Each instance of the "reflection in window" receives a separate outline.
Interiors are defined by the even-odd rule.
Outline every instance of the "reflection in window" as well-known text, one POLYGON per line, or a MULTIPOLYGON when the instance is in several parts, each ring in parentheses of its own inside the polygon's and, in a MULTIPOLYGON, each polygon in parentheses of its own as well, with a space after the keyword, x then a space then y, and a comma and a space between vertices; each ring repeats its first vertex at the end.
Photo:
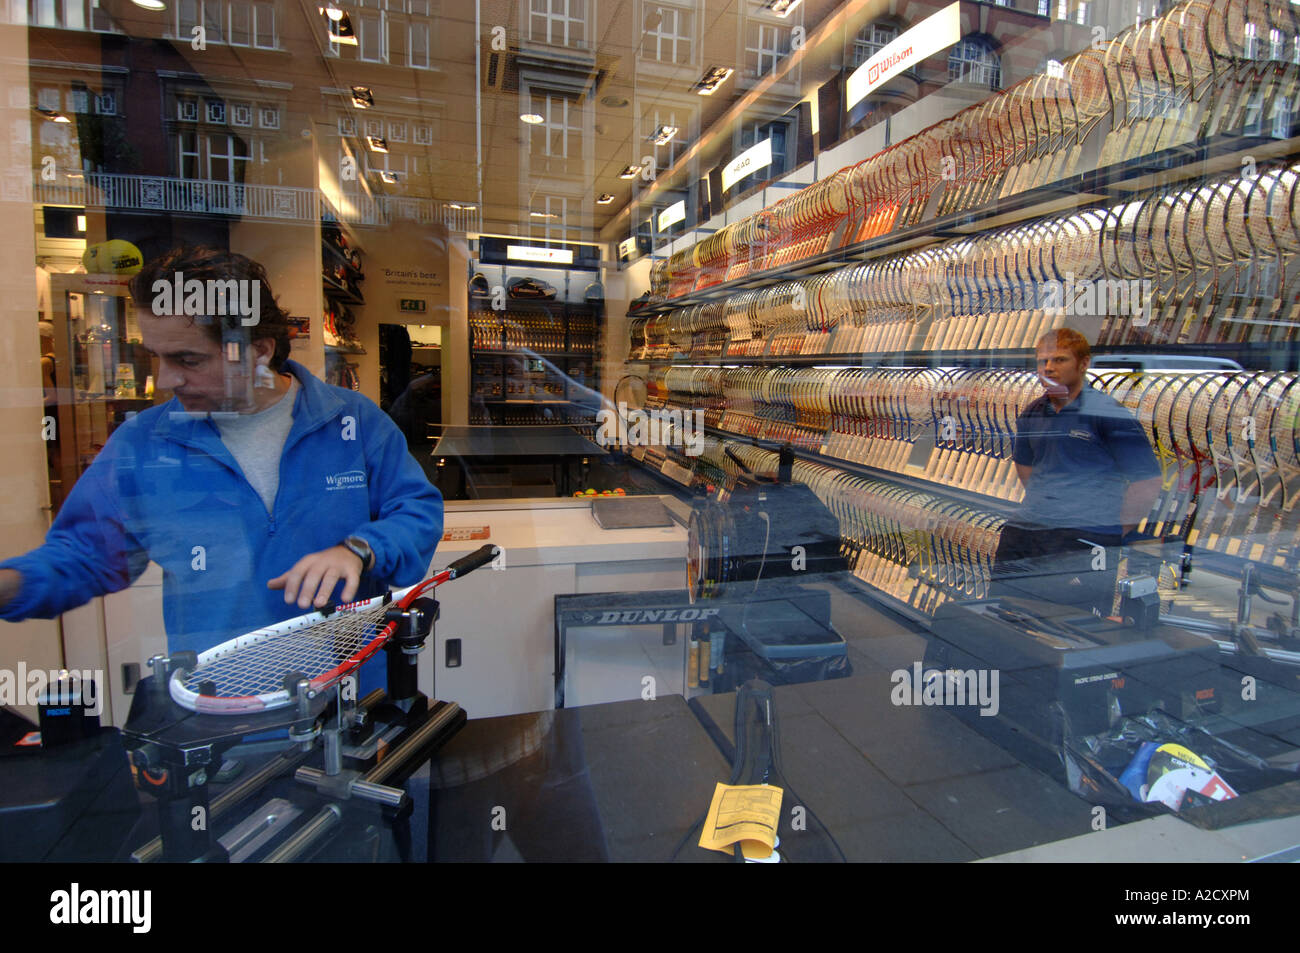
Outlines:
POLYGON ((669 111, 653 108, 642 114, 641 127, 641 139, 654 152, 656 169, 661 170, 671 168, 686 149, 689 136, 685 120, 680 120, 676 110, 669 111), (665 145, 656 145, 653 141, 654 136, 664 125, 677 129, 675 136, 665 145))
POLYGON ((900 35, 900 31, 898 27, 892 24, 879 22, 866 25, 855 37, 853 46, 852 63, 855 68, 865 62, 900 35))
POLYGON ((385 15, 381 12, 361 12, 352 18, 357 31, 358 45, 358 59, 368 62, 387 62, 387 54, 385 36, 385 15))
POLYGON ((234 183, 243 183, 246 178, 247 165, 251 158, 251 152, 247 141, 237 136, 228 134, 208 134, 206 138, 208 150, 208 178, 214 181, 234 183))
POLYGON ((197 26, 203 26, 205 43, 227 43, 231 45, 267 49, 277 49, 275 4, 268 2, 256 2, 252 0, 178 0, 176 7, 176 35, 182 39, 191 39, 197 26))
POLYGON ((564 158, 581 155, 582 112, 578 105, 561 96, 534 94, 531 99, 533 111, 543 117, 543 122, 534 127, 532 142, 536 143, 536 135, 542 137, 539 154, 548 157, 564 158))
POLYGON ((551 45, 581 48, 585 46, 586 0, 530 0, 529 13, 529 36, 531 41, 551 45))
POLYGON ((980 36, 968 36, 960 41, 952 50, 949 56, 949 77, 951 81, 1001 88, 1001 74, 1000 59, 991 42, 980 36))
POLYGON ((647 4, 645 8, 647 26, 641 50, 644 57, 666 63, 689 64, 692 58, 692 29, 693 11, 663 4, 647 4))
POLYGON ((33 26, 50 27, 74 30, 92 30, 98 32, 118 32, 105 11, 92 0, 27 0, 25 6, 22 0, 11 0, 0 7, 3 11, 0 21, 17 25, 27 24, 33 26))
POLYGON ((749 44, 746 49, 746 61, 752 76, 760 78, 775 70, 776 66, 789 51, 789 30, 783 27, 758 23, 751 23, 748 30, 749 44))

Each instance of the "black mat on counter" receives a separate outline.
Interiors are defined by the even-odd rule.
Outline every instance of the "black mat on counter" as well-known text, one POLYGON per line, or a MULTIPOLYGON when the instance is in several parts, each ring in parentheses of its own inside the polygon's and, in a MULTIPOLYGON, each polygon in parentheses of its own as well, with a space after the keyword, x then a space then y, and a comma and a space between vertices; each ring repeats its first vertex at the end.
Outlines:
MULTIPOLYGON (((727 778, 730 768, 680 696, 667 696, 651 701, 629 701, 530 715, 473 720, 442 750, 432 765, 430 860, 667 861, 685 833, 707 808, 716 782, 727 778)), ((696 847, 685 859, 714 860, 696 847)))

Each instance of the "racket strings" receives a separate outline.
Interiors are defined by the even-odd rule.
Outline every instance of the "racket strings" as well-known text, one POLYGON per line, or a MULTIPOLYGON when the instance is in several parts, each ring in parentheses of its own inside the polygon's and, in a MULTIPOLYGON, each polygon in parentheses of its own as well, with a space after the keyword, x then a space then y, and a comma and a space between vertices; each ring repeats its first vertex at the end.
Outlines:
POLYGON ((291 673, 300 673, 312 682, 336 669, 371 643, 382 634, 387 624, 384 617, 388 606, 379 605, 357 612, 337 613, 315 624, 283 632, 197 667, 183 678, 185 689, 211 696, 232 698, 265 695, 283 690, 285 677, 291 673), (209 682, 216 686, 205 692, 200 688, 209 682))

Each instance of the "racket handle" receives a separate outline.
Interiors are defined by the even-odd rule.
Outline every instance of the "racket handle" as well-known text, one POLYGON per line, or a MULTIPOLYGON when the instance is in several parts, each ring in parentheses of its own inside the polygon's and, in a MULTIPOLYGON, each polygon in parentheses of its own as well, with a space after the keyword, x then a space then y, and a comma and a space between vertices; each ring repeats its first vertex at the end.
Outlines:
POLYGON ((495 544, 486 544, 477 550, 451 563, 446 570, 449 574, 450 579, 458 578, 489 563, 497 556, 498 548, 495 544))

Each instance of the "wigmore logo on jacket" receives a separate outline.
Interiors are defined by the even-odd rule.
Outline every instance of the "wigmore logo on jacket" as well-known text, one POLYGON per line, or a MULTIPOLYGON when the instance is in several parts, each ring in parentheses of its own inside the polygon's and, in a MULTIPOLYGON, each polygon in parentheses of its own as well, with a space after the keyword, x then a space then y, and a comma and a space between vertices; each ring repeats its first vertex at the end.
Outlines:
POLYGON ((72 882, 68 890, 56 890, 51 894, 50 923, 57 925, 129 925, 136 934, 151 932, 152 891, 146 889, 122 890, 103 890, 83 889, 78 882, 72 882))
POLYGON ((365 489, 367 484, 366 473, 358 469, 325 476, 326 491, 353 489, 365 489))

